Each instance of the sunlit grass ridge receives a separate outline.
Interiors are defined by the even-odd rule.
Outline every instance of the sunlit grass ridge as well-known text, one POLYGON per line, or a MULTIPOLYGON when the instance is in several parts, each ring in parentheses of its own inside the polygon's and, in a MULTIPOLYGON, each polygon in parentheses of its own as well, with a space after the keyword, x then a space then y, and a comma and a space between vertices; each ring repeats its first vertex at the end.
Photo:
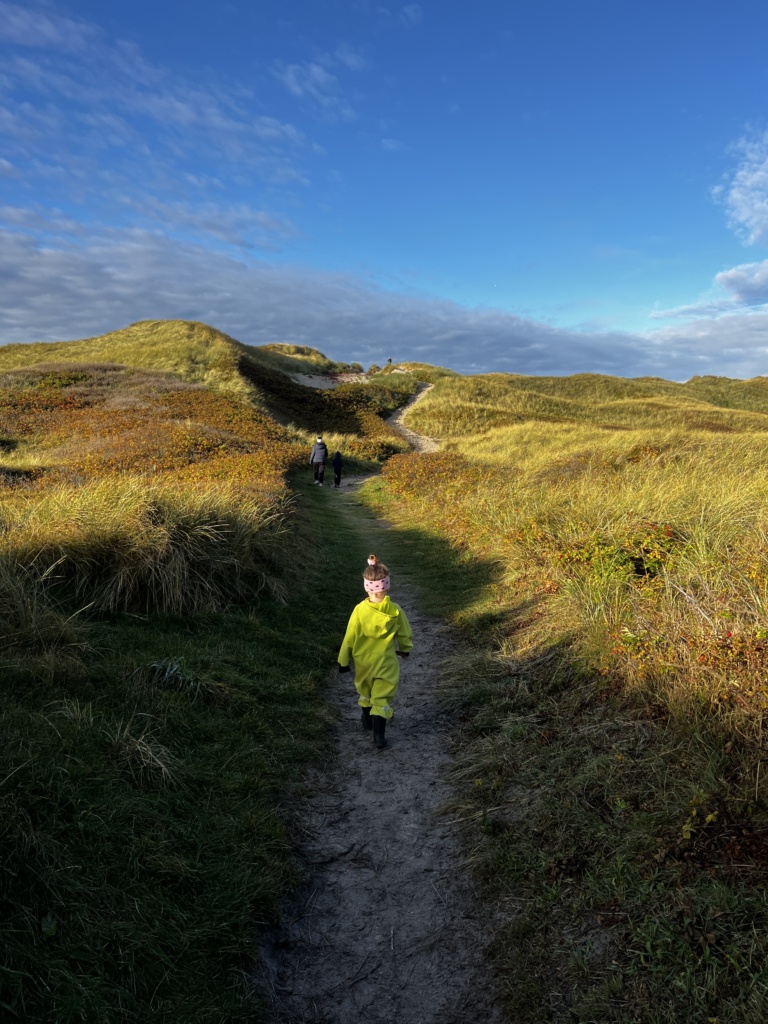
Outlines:
POLYGON ((503 374, 489 374, 472 377, 441 377, 428 395, 408 413, 407 422, 411 428, 430 436, 448 438, 459 437, 530 420, 557 422, 582 422, 613 427, 680 427, 718 431, 768 430, 768 378, 743 381, 714 378, 694 378, 685 384, 645 378, 631 380, 587 374, 564 377, 537 378, 503 374))
POLYGON ((495 898, 515 908, 514 923, 499 931, 496 955, 511 1015, 519 1021, 760 1023, 768 1011, 768 909, 759 879, 768 864, 768 783, 761 767, 768 719, 768 420, 765 411, 766 381, 697 380, 685 384, 592 377, 532 379, 493 377, 441 380, 407 417, 410 427, 448 439, 437 455, 394 457, 384 469, 387 518, 449 538, 459 559, 494 566, 494 582, 457 615, 485 649, 460 656, 444 671, 444 700, 468 725, 458 763, 462 818, 481 823, 485 841, 474 853, 495 898))
POLYGON ((0 644, 3 715, 0 730, 0 968, 0 1017, 63 1024, 109 1021, 205 1024, 263 1019, 253 980, 254 928, 276 919, 279 898, 298 878, 278 806, 324 736, 321 685, 353 597, 349 561, 365 557, 353 543, 337 544, 321 500, 311 518, 302 513, 290 475, 308 462, 308 429, 325 429, 352 466, 356 457, 374 463, 402 446, 382 418, 410 393, 382 385, 321 398, 290 380, 286 373, 346 370, 313 349, 278 346, 252 350, 204 324, 149 322, 83 342, 0 348, 0 644), (321 584, 327 569, 339 603, 329 608, 321 584), (317 637, 316 622, 323 621, 328 636, 317 637))

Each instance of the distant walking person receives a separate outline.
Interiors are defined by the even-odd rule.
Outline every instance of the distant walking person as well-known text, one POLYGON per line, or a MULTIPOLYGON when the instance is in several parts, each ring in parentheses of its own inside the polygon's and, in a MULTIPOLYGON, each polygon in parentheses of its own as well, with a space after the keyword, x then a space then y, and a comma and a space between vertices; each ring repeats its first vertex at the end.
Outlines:
POLYGON ((312 449, 309 461, 314 470, 314 474, 315 484, 323 486, 325 466, 328 459, 328 451, 327 447, 323 441, 322 436, 318 435, 312 449))
POLYGON ((334 487, 339 489, 342 474, 343 464, 343 459, 340 451, 337 450, 335 454, 332 462, 334 474, 334 487))
POLYGON ((413 646, 412 631, 404 611, 389 598, 390 576, 388 568, 379 562, 378 555, 369 555, 367 566, 363 573, 363 583, 368 597, 353 609, 338 657, 338 669, 340 673, 348 672, 351 658, 354 662, 354 684, 359 695, 358 704, 362 710, 362 724, 364 731, 373 729, 373 740, 376 747, 382 750, 387 744, 385 736, 386 723, 393 715, 391 702, 398 688, 400 671, 397 657, 407 657, 413 646))

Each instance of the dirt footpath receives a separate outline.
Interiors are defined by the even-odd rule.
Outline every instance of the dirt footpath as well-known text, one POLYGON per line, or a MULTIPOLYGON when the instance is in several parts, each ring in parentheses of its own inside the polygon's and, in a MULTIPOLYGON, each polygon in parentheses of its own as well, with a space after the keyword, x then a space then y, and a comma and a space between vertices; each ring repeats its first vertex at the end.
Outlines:
MULTIPOLYGON (((404 609, 414 630, 415 652, 401 664, 401 681, 395 704, 395 717, 387 726, 388 748, 377 751, 369 733, 363 733, 351 675, 333 675, 328 697, 340 711, 335 758, 315 771, 307 782, 310 795, 295 814, 303 838, 298 852, 309 874, 301 896, 286 913, 283 928, 265 953, 275 1022, 312 1022, 316 1024, 501 1024, 506 1018, 493 1008, 491 983, 482 952, 489 942, 488 911, 478 903, 450 815, 440 813, 453 794, 446 775, 451 764, 447 736, 451 721, 436 708, 434 690, 441 662, 451 651, 451 631, 446 625, 420 614, 407 587, 398 584, 398 566, 392 563, 393 597, 404 609)), ((332 495, 351 529, 356 518, 352 505, 354 482, 347 492, 332 495)), ((379 524, 365 524, 372 550, 386 551, 386 539, 379 524)))
POLYGON ((389 418, 387 422, 397 430, 413 447, 418 452, 432 452, 441 450, 439 442, 432 438, 416 433, 404 425, 403 420, 407 411, 425 395, 434 386, 431 384, 423 384, 413 396, 405 405, 389 418))

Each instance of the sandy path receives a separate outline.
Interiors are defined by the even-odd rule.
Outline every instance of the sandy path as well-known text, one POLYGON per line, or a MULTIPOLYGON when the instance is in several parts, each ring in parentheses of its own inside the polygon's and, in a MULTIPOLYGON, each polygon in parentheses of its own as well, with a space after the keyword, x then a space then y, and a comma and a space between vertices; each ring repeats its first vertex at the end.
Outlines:
POLYGON ((414 396, 400 409, 390 417, 387 422, 392 426, 413 446, 416 451, 425 452, 440 451, 440 445, 438 441, 427 436, 418 434, 405 426, 403 422, 404 417, 409 408, 419 401, 434 386, 431 384, 422 384, 414 396))
MULTIPOLYGON (((490 977, 482 953, 488 942, 487 913, 474 891, 454 825, 441 810, 453 794, 446 775, 451 762, 446 740, 451 721, 435 707, 434 690, 441 660, 451 651, 451 628, 420 613, 408 588, 397 584, 400 569, 393 563, 393 598, 403 606, 414 630, 415 652, 403 663, 395 717, 387 728, 388 748, 377 752, 368 733, 363 733, 351 676, 334 674, 328 697, 340 710, 336 758, 316 770, 309 780, 310 795, 296 814, 303 838, 298 852, 308 871, 306 885, 265 954, 273 1004, 273 1021, 324 1024, 431 1024, 500 1023, 506 1019, 492 1006, 490 977)), ((364 529, 374 550, 385 548, 384 524, 360 523, 350 502, 354 486, 337 497, 348 529, 364 529)))
POLYGON ((368 379, 366 374, 353 373, 326 375, 293 373, 287 375, 295 382, 314 389, 325 390, 332 389, 343 383, 364 383, 368 379))

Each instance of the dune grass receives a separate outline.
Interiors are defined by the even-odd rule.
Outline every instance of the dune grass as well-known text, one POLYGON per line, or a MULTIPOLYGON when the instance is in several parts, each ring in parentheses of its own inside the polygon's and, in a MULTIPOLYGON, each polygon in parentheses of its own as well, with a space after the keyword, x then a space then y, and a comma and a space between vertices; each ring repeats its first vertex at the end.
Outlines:
POLYGON ((331 363, 317 351, 270 345, 254 351, 203 325, 155 321, 85 342, 0 349, 0 639, 5 661, 0 767, 0 893, 5 960, 0 975, 0 1006, 9 1019, 51 1021, 258 1021, 264 1016, 252 984, 253 926, 272 921, 297 872, 279 809, 322 737, 321 684, 357 585, 354 571, 365 552, 335 535, 326 495, 287 475, 305 463, 317 430, 355 466, 390 460, 365 500, 400 524, 390 539, 424 583, 424 609, 450 616, 468 639, 467 650, 445 667, 442 698, 457 720, 457 805, 476 867, 497 909, 495 960, 510 1015, 520 1021, 759 1024, 768 1010, 768 908, 760 881, 768 865, 768 784, 763 766, 768 585, 768 411, 765 382, 696 378, 684 385, 654 379, 458 377, 415 363, 327 393, 300 388, 285 373, 329 371, 331 363), (409 426, 447 441, 442 453, 411 457, 384 421, 425 379, 436 386, 409 414, 409 426))
POLYGON ((280 371, 287 374, 296 373, 325 375, 349 372, 362 372, 362 366, 358 363, 349 363, 331 360, 318 350, 312 347, 281 343, 273 343, 260 346, 244 346, 245 352, 250 359, 268 369, 280 371))
MULTIPOLYGON (((478 872, 499 909, 495 958, 511 1018, 522 1021, 725 1022, 759 1024, 768 1009, 768 906, 761 881, 768 866, 768 786, 762 766, 768 696, 764 673, 768 654, 768 438, 746 416, 732 431, 683 429, 679 417, 691 407, 686 397, 660 430, 639 426, 610 430, 603 424, 535 420, 455 438, 444 453, 390 459, 381 485, 368 487, 368 500, 404 529, 430 531, 449 541, 459 556, 495 566, 492 581, 451 612, 472 643, 444 672, 443 699, 462 725, 456 772, 459 816, 465 823, 478 872)), ((444 573, 411 545, 410 563, 424 571, 424 601, 430 603, 430 580, 444 589, 444 573)), ((442 398, 442 422, 454 415, 442 398)))
POLYGON ((694 378, 685 384, 646 378, 631 380, 587 374, 558 378, 541 378, 489 373, 472 378, 443 376, 438 379, 430 393, 407 413, 407 426, 429 436, 448 439, 465 437, 533 420, 558 423, 583 422, 614 429, 660 428, 730 432, 763 431, 768 429, 768 377, 743 382, 714 378, 694 378))
POLYGON ((288 474, 307 461, 310 439, 300 424, 320 422, 348 459, 374 463, 402 447, 381 418, 408 396, 402 389, 340 390, 334 399, 312 404, 312 393, 288 380, 279 367, 339 368, 312 350, 252 352, 203 324, 148 323, 85 342, 0 349, 0 642, 3 713, 0 731, 0 1015, 5 1020, 53 1022, 256 1022, 264 1019, 254 944, 260 927, 277 919, 280 898, 300 877, 280 803, 291 799, 307 761, 323 744, 329 722, 321 689, 357 590, 355 571, 365 554, 351 541, 339 544, 321 496, 288 474), (322 580, 334 579, 334 602, 328 603, 322 580), (283 423, 267 414, 271 403, 281 408, 283 423))
POLYGON ((327 359, 319 350, 303 346, 276 344, 257 346, 244 345, 205 323, 177 320, 138 321, 125 328, 95 337, 74 341, 0 345, 0 371, 43 363, 92 364, 116 364, 178 375, 182 380, 247 398, 254 398, 254 392, 240 372, 240 363, 244 360, 254 368, 281 372, 328 373, 349 370, 351 365, 327 359))
MULTIPOLYGON (((279 807, 300 784, 302 768, 328 735, 329 715, 322 702, 322 687, 357 591, 357 568, 366 553, 352 540, 339 545, 327 508, 308 483, 299 485, 299 533, 301 580, 290 585, 294 600, 281 604, 267 593, 224 614, 92 616, 80 624, 70 659, 33 660, 27 637, 25 658, 7 660, 0 684, 4 709, 0 745, 0 881, 2 962, 0 996, 3 1020, 65 1023, 181 1021, 199 1024, 264 1020, 253 941, 261 926, 276 922, 280 898, 296 883, 301 869, 291 858, 292 841, 279 807), (329 606, 321 580, 333 578, 335 599, 329 606)), ((0 615, 8 613, 8 601, 0 559, 0 615)))

